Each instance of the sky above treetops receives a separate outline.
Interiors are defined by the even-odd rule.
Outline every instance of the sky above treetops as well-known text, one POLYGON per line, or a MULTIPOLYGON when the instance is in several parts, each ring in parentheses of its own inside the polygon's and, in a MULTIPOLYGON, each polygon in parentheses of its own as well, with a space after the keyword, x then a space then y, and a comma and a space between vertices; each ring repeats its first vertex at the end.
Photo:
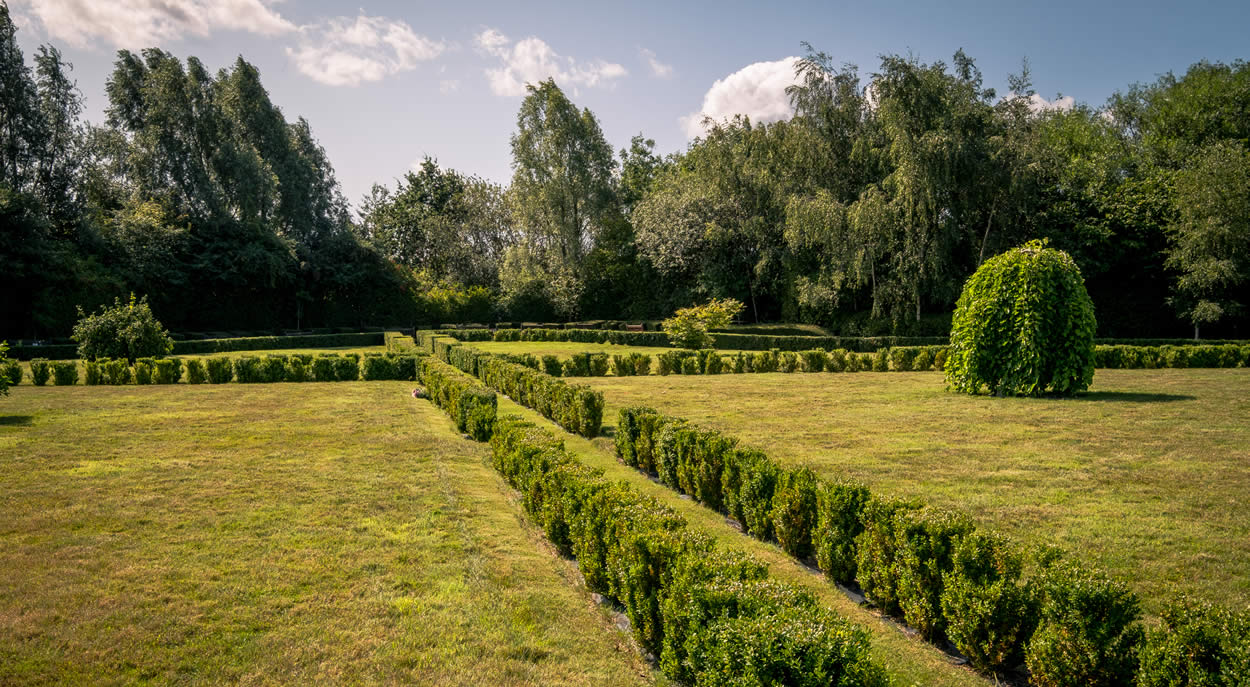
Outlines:
POLYGON ((1028 59, 1039 107, 1102 106, 1112 93, 1171 71, 1179 74, 1201 59, 1229 62, 1248 57, 1244 27, 1250 26, 1250 3, 1239 1, 1170 3, 1060 2, 737 2, 449 2, 362 0, 349 4, 324 0, 8 0, 28 59, 39 43, 60 47, 86 100, 86 119, 101 123, 107 103, 104 90, 117 50, 158 46, 182 58, 197 56, 212 70, 229 66, 239 54, 259 68, 263 82, 289 121, 304 116, 329 155, 347 197, 355 206, 373 183, 391 184, 427 155, 452 168, 506 184, 511 175, 510 139, 526 84, 552 77, 576 104, 593 110, 611 144, 619 150, 638 132, 656 141, 658 153, 680 151, 701 132, 703 119, 745 114, 755 121, 773 121, 790 115, 784 88, 793 82, 793 60, 804 54, 803 41, 843 63, 856 65, 867 81, 883 54, 909 55, 922 62, 947 61, 960 48, 977 61, 987 84, 1005 95, 1008 78, 1028 59))

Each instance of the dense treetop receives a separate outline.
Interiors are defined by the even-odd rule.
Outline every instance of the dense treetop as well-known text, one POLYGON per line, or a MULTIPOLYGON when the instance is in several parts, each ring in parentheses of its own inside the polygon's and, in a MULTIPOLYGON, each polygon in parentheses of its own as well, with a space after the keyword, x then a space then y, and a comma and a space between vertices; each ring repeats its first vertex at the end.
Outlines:
POLYGON ((714 123, 684 151, 661 158, 641 133, 615 155, 592 111, 576 106, 552 79, 528 86, 511 143, 514 176, 507 188, 428 160, 389 187, 378 183, 353 216, 308 121, 288 118, 269 98, 257 69, 243 58, 214 73, 194 57, 182 59, 159 49, 118 53, 108 85, 107 119, 98 125, 81 121, 82 98, 56 48, 41 45, 28 69, 6 6, 0 3, 0 288, 0 337, 42 337, 67 335, 79 305, 89 310, 132 292, 147 296, 154 312, 171 330, 218 330, 457 321, 654 318, 716 297, 743 301, 747 320, 811 321, 847 334, 944 332, 963 283, 990 255, 1042 237, 1071 256, 1085 278, 1103 336, 1176 335, 1190 329, 1214 336, 1246 335, 1245 291, 1250 264, 1250 65, 1198 63, 1185 73, 1127 87, 1101 108, 1035 109, 1026 62, 1004 95, 986 87, 973 59, 959 50, 948 64, 888 55, 867 74, 809 47, 789 94, 795 114, 789 121, 761 125, 742 118, 714 123))

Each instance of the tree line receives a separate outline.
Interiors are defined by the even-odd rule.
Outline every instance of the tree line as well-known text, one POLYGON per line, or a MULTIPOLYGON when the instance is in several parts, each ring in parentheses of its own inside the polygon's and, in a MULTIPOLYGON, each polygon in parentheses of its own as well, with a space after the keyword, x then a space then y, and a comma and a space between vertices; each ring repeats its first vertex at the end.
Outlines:
POLYGON ((173 329, 230 329, 499 320, 656 319, 716 297, 741 300, 746 320, 814 322, 851 335, 945 333, 961 285, 980 263, 1011 247, 1039 238, 1069 253, 1083 272, 1103 336, 1179 335, 1245 336, 1245 287, 1250 270, 1250 69, 1245 62, 1195 64, 1184 74, 1126 87, 1101 107, 1040 108, 1024 63, 1004 96, 985 86, 975 62, 960 50, 948 64, 889 55, 868 75, 808 46, 788 94, 795 115, 766 125, 742 118, 713 123, 683 151, 662 157, 642 134, 614 153, 592 111, 577 107, 551 79, 528 87, 511 141, 513 176, 507 187, 426 160, 391 186, 376 184, 353 217, 325 154, 303 118, 291 123, 269 99, 255 67, 241 58, 213 75, 194 56, 184 61, 159 49, 119 53, 107 87, 109 104, 103 125, 81 122, 81 99, 56 48, 41 46, 27 69, 5 6, 0 6, 0 213, 4 335, 53 335, 69 330, 78 304, 88 309, 131 291, 148 296, 154 310, 173 329))

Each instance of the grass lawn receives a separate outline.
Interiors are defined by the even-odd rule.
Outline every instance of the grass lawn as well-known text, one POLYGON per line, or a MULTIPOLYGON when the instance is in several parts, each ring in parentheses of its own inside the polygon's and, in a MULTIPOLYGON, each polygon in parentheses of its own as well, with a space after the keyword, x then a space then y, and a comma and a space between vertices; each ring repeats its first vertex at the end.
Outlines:
POLYGON ((653 672, 603 610, 592 602, 573 563, 558 557, 525 518, 512 492, 485 462, 487 446, 461 439, 439 409, 410 397, 406 381, 326 384, 34 388, 23 384, 0 404, 0 684, 129 684, 141 682, 192 684, 338 684, 349 683, 631 685, 654 682, 653 672))
POLYGON ((783 463, 809 466, 824 476, 858 478, 882 494, 911 497, 968 511, 975 519, 1026 542, 1050 543, 1100 565, 1131 584, 1142 595, 1148 612, 1158 612, 1162 601, 1184 591, 1232 605, 1250 604, 1250 369, 1205 370, 1098 370, 1090 393, 1073 400, 967 397, 944 391, 941 373, 782 374, 601 378, 580 380, 606 392, 605 424, 615 424, 619 407, 641 403, 724 431, 762 449, 783 463))

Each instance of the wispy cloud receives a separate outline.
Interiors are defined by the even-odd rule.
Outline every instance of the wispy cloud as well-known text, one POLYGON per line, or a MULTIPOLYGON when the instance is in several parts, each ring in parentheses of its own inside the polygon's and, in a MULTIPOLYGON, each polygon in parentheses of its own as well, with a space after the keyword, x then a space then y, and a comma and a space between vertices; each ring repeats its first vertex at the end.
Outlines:
MULTIPOLYGON (((18 16, 29 13, 49 36, 81 48, 108 47, 138 49, 180 39, 187 35, 205 37, 217 30, 241 31, 267 36, 274 36, 295 31, 297 27, 271 8, 274 0, 22 0, 13 7, 18 16)), ((28 18, 22 18, 28 25, 34 23, 28 18)))
POLYGON ((753 122, 770 122, 789 118, 793 113, 785 89, 796 82, 795 71, 797 57, 788 57, 779 61, 754 63, 715 82, 705 95, 701 109, 680 119, 684 129, 689 137, 693 138, 705 134, 704 119, 710 119, 718 122, 740 114, 748 116, 753 122))
POLYGON ((660 78, 668 78, 672 76, 674 71, 672 65, 666 64, 659 61, 656 55, 652 50, 645 48, 640 48, 640 54, 650 67, 653 76, 660 78))
POLYGON ((439 87, 440 93, 446 94, 458 91, 460 86, 460 81, 453 79, 445 79, 439 81, 439 87))
POLYGON ((335 17, 316 24, 299 27, 300 39, 297 48, 287 48, 286 53, 301 73, 319 82, 334 86, 356 86, 363 82, 377 81, 394 74, 414 69, 418 63, 435 59, 447 49, 447 44, 417 34, 407 22, 362 14, 354 18, 335 17))
POLYGON ((474 43, 479 52, 499 61, 501 66, 486 69, 485 73, 492 92, 501 96, 513 96, 524 95, 526 85, 552 78, 562 85, 577 87, 607 86, 628 73, 622 65, 601 60, 582 62, 558 54, 544 41, 536 37, 530 37, 514 42, 499 31, 488 28, 477 34, 474 43))

